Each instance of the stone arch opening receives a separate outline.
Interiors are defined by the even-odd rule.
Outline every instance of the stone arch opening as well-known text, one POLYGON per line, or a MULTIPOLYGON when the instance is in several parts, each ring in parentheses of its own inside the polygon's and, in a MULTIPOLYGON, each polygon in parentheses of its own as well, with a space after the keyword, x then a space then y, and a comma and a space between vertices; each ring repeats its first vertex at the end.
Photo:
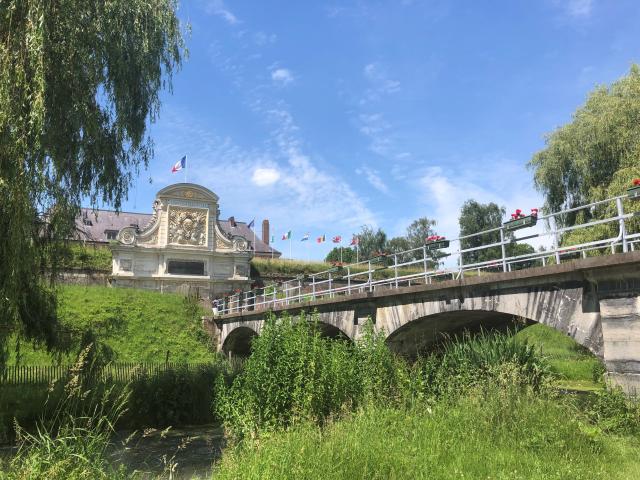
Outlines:
POLYGON ((337 327, 333 325, 327 323, 321 322, 317 322, 317 327, 321 335, 324 337, 335 340, 352 341, 348 335, 344 331, 337 327))
POLYGON ((227 336, 222 346, 222 351, 228 356, 247 358, 251 353, 251 344, 254 338, 258 335, 254 330, 248 327, 238 327, 231 331, 227 336))
POLYGON ((414 358, 427 351, 448 336, 454 336, 467 331, 473 334, 482 331, 499 331, 503 332, 536 323, 535 321, 520 318, 510 314, 494 311, 464 310, 462 311, 444 312, 425 316, 409 322, 396 330, 386 339, 386 343, 392 351, 408 358, 414 358))

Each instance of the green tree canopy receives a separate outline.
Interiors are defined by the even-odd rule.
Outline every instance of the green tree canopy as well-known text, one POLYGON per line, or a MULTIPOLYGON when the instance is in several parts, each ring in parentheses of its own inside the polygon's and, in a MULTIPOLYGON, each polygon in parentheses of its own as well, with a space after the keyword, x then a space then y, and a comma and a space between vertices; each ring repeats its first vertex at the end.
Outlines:
POLYGON ((379 252, 384 252, 387 244, 387 236, 385 232, 379 228, 375 230, 370 225, 366 225, 361 228, 360 234, 357 234, 359 241, 360 260, 368 259, 374 256, 379 252))
MULTIPOLYGON (((545 210, 553 211, 569 208, 623 194, 630 185, 633 178, 640 177, 640 67, 633 65, 628 74, 609 86, 600 86, 590 94, 585 104, 576 111, 571 122, 557 129, 547 136, 545 148, 535 154, 529 163, 534 172, 535 185, 545 198, 545 210)), ((614 212, 597 209, 593 211, 581 211, 557 219, 561 225, 571 225, 614 212)), ((611 234, 616 225, 608 225, 609 232, 599 232, 605 234, 611 234)), ((629 208, 639 210, 640 206, 636 203, 629 208)))
MULTIPOLYGON (((505 209, 492 202, 487 204, 483 204, 471 199, 465 202, 462 207, 459 219, 460 231, 460 236, 464 236, 501 226, 505 213, 505 209)), ((469 264, 487 261, 501 258, 501 249, 499 246, 486 249, 469 252, 463 254, 463 264, 469 264)), ((461 240, 461 248, 464 249, 472 248, 490 244, 500 242, 500 231, 494 231, 483 235, 466 238, 461 240)))
POLYGON ((146 166, 152 155, 152 144, 146 133, 147 122, 156 120, 160 105, 159 92, 169 86, 173 72, 181 65, 184 47, 179 21, 176 15, 176 0, 44 1, 5 0, 0 3, 0 199, 0 323, 0 349, 8 334, 16 330, 30 338, 54 344, 55 298, 42 282, 44 266, 55 268, 59 242, 73 233, 74 221, 82 198, 108 203, 118 209, 126 195, 131 178, 141 165, 146 166))
POLYGON ((349 263, 356 263, 356 254, 355 250, 351 247, 342 247, 334 247, 327 255, 325 259, 326 262, 340 262, 342 257, 342 262, 349 263))
MULTIPOLYGON (((459 219, 460 235, 464 236, 502 226, 505 208, 493 203, 483 204, 470 199, 463 204, 459 219)), ((502 259, 502 251, 500 245, 486 249, 463 253, 463 261, 465 265, 493 260, 502 259)), ((461 240, 462 249, 467 249, 501 242, 500 231, 496 231, 461 240)), ((536 249, 525 243, 516 243, 513 232, 505 232, 505 240, 511 241, 505 247, 505 253, 508 258, 533 253, 536 249)), ((514 269, 533 266, 533 261, 525 261, 512 265, 514 269)))

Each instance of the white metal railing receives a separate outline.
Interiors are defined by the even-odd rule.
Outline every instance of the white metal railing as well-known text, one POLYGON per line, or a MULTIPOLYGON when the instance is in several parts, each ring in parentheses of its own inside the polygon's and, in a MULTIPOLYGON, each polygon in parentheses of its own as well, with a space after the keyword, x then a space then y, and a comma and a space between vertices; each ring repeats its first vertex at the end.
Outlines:
POLYGON ((450 257, 456 261, 456 268, 433 268, 441 265, 426 245, 406 251, 386 254, 375 258, 333 268, 306 276, 300 275, 294 279, 279 284, 237 293, 217 300, 217 313, 221 315, 256 310, 262 310, 315 300, 416 284, 427 284, 440 279, 458 279, 471 272, 479 274, 486 270, 507 272, 512 270, 561 263, 563 257, 576 256, 586 258, 589 252, 598 250, 613 254, 620 250, 624 252, 640 249, 640 233, 628 233, 626 221, 638 214, 624 212, 623 202, 628 196, 624 195, 549 214, 537 216, 537 222, 545 221, 549 228, 544 232, 512 239, 505 236, 505 225, 454 239, 449 242, 457 242, 460 248, 439 258, 450 257), (618 236, 568 246, 560 246, 561 235, 567 232, 618 222, 618 236), (614 207, 616 214, 606 218, 571 226, 558 228, 556 218, 562 215, 588 209, 592 211, 601 206, 614 207), (553 246, 548 250, 512 256, 507 255, 507 245, 541 237, 550 237, 553 246), (499 258, 467 264, 463 263, 463 254, 498 248, 501 253, 499 258), (489 244, 463 249, 460 241, 500 231, 500 241, 489 244), (338 279, 341 285, 335 286, 338 279))

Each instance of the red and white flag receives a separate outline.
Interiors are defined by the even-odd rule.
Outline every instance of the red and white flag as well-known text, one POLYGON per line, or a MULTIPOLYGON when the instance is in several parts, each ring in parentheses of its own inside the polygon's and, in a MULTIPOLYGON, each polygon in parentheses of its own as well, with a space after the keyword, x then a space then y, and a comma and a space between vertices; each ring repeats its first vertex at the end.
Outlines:
POLYGON ((335 243, 341 243, 341 236, 336 236, 332 238, 332 242, 335 243))
POLYGON ((357 236, 353 236, 350 245, 353 246, 357 246, 359 243, 359 237, 357 236))

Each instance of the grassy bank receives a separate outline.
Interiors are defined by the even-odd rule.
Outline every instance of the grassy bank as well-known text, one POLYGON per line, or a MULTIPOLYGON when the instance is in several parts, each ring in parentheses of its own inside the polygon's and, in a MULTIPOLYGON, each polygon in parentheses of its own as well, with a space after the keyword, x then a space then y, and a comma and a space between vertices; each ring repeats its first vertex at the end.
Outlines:
POLYGON ((195 363, 211 361, 215 356, 214 349, 209 345, 210 340, 201 327, 200 318, 204 313, 197 305, 176 294, 163 294, 149 291, 91 286, 60 286, 58 295, 62 350, 58 352, 49 352, 37 345, 11 340, 9 364, 34 365, 47 365, 53 362, 73 363, 82 346, 90 340, 100 344, 106 358, 111 361, 124 362, 165 362, 169 351, 169 361, 195 363))
POLYGON ((584 347, 575 342, 572 338, 550 327, 540 324, 535 324, 520 331, 515 335, 516 341, 527 342, 540 350, 541 354, 546 357, 552 372, 557 376, 555 384, 562 388, 573 390, 592 391, 601 390, 604 386, 603 377, 604 367, 601 361, 584 347))
POLYGON ((244 445, 226 454, 213 479, 260 479, 267 478, 290 479, 489 479, 622 479, 640 478, 639 445, 638 439, 603 434, 580 418, 580 413, 558 400, 524 393, 506 392, 498 387, 487 392, 475 394, 455 402, 442 402, 408 409, 369 407, 323 428, 307 422, 261 440, 259 445, 244 445))

